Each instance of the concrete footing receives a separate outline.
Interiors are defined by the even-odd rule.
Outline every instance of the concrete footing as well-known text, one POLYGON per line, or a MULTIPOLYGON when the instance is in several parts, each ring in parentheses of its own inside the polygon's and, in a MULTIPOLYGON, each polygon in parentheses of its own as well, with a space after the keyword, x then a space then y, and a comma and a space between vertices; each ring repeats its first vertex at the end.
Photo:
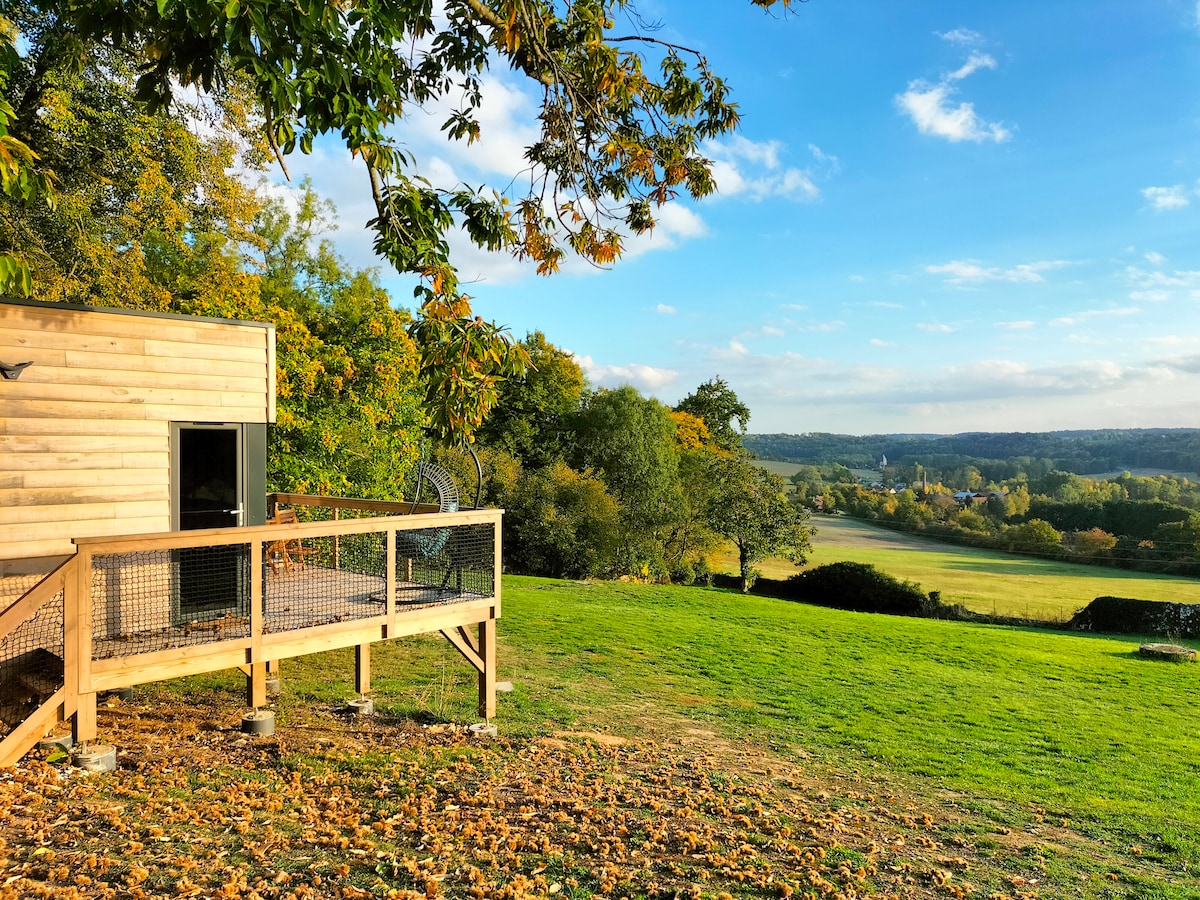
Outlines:
POLYGON ((349 701, 347 705, 348 711, 356 716, 368 716, 373 715, 375 710, 373 701, 372 699, 363 697, 349 701))
POLYGON ((243 716, 241 726, 242 733, 266 736, 273 735, 275 730, 275 713, 271 710, 255 710, 243 716))
POLYGON ((109 745, 94 744, 77 748, 71 755, 71 764, 88 772, 111 772, 116 770, 116 747, 109 745))

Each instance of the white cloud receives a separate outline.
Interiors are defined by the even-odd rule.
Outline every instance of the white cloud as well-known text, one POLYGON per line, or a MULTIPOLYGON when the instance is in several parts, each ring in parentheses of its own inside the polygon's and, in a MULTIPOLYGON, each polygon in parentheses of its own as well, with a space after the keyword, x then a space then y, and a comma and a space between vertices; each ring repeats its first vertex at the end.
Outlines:
POLYGON ((864 275, 857 274, 851 274, 848 278, 850 281, 859 283, 867 281, 864 275))
MULTIPOLYGON (((529 168, 524 149, 538 139, 539 129, 537 118, 540 102, 537 96, 522 89, 518 83, 490 74, 480 80, 482 103, 473 113, 480 126, 480 137, 470 144, 465 140, 449 140, 440 128, 454 109, 454 104, 444 97, 405 116, 402 127, 404 143, 411 149, 415 143, 419 151, 422 144, 438 148, 439 153, 450 158, 453 163, 471 171, 473 178, 480 176, 496 178, 501 188, 529 168)), ((418 152, 419 160, 428 154, 418 152)))
POLYGON ((1144 254, 1144 259, 1153 265, 1161 265, 1167 261, 1167 258, 1161 253, 1154 251, 1149 251, 1144 254))
POLYGON ((1171 292, 1163 290, 1136 290, 1130 292, 1129 298, 1137 302, 1164 302, 1172 298, 1171 292))
POLYGON ((995 323, 995 327, 1013 330, 1027 330, 1035 327, 1035 322, 1028 320, 1000 322, 995 323))
POLYGON ((838 320, 819 323, 814 323, 801 327, 799 330, 803 332, 818 333, 830 333, 841 329, 845 327, 845 322, 838 320))
POLYGON ((964 45, 978 45, 984 40, 980 34, 972 30, 960 27, 947 32, 934 32, 938 37, 949 42, 964 45))
POLYGON ((930 323, 919 323, 915 326, 920 330, 929 333, 952 333, 954 329, 944 323, 936 322, 930 323))
POLYGON ((840 162, 837 156, 825 153, 820 147, 811 143, 808 146, 809 151, 817 162, 825 165, 830 174, 836 174, 840 172, 840 162))
POLYGON ((1050 321, 1050 326, 1071 326, 1097 318, 1130 316, 1140 313, 1141 309, 1137 307, 1122 307, 1118 308, 1098 309, 1087 310, 1068 316, 1058 317, 1050 321))
POLYGON ((761 332, 764 336, 775 337, 781 337, 785 336, 785 332, 780 328, 773 326, 763 326, 761 332))
MULTIPOLYGON (((705 144, 704 151, 712 161, 712 169, 720 194, 726 196, 745 194, 755 201, 771 197, 781 197, 801 202, 811 202, 820 198, 820 192, 810 171, 782 165, 779 157, 784 145, 777 141, 755 142, 736 134, 731 138, 720 141, 711 141, 705 144)), ((823 160, 837 159, 822 155, 823 160)))
POLYGON ((1136 266, 1126 266, 1125 275, 1131 289, 1129 297, 1136 302, 1163 302, 1174 298, 1177 290, 1187 291, 1193 298, 1200 287, 1200 270, 1176 270, 1169 272, 1157 269, 1148 271, 1136 266))
POLYGON ((997 66, 995 59, 988 54, 972 53, 965 64, 945 77, 945 81, 957 81, 965 78, 982 68, 995 70, 997 66))
POLYGON ((953 260, 941 265, 930 265, 925 267, 926 273, 947 276, 946 281, 951 284, 960 285, 997 281, 1016 283, 1039 283, 1045 280, 1040 273, 1069 265, 1067 260, 1046 260, 1018 265, 1008 269, 982 266, 977 260, 953 260))
MULTIPOLYGON (((953 433, 968 431, 1039 431, 1063 428, 1129 427, 1187 427, 1195 425, 1195 397, 1200 391, 1200 353, 1192 346, 1170 359, 1151 358, 1127 363, 1094 356, 1078 361, 1057 360, 989 359, 958 365, 941 365, 929 358, 922 367, 882 365, 878 362, 849 363, 790 352, 767 354, 734 353, 727 347, 695 348, 690 354, 697 368, 681 380, 687 384, 718 370, 756 413, 754 429, 759 433, 817 431, 863 434, 913 430, 913 422, 920 422, 922 431, 953 433)), ((867 338, 877 360, 891 357, 884 340, 867 338)))
POLYGON ((809 309, 809 306, 804 304, 788 303, 780 305, 780 308, 789 310, 800 311, 804 311, 809 309))
MULTIPOLYGON (((652 231, 643 234, 626 237, 622 258, 628 260, 642 255, 652 250, 665 250, 674 249, 689 240, 705 236, 709 231, 704 219, 691 209, 678 203, 669 203, 654 210, 656 225, 652 231)), ((579 269, 588 264, 579 261, 579 269)))
MULTIPOLYGON (((935 83, 917 78, 908 84, 908 89, 894 98, 899 109, 910 117, 921 133, 944 138, 953 143, 964 141, 982 142, 986 141, 1003 142, 1011 138, 1011 132, 1002 123, 985 121, 978 116, 973 103, 965 101, 955 103, 956 84, 981 69, 997 69, 997 64, 993 56, 973 51, 964 64, 935 83)), ((979 43, 980 36, 961 28, 938 36, 956 43, 979 43)))
POLYGON ((656 306, 655 311, 660 314, 667 315, 674 315, 677 311, 677 307, 661 303, 656 306))
POLYGON ((1182 184, 1168 187, 1156 186, 1146 187, 1140 191, 1150 207, 1156 211, 1164 211, 1183 208, 1189 205, 1190 201, 1182 184))
POLYGON ((648 393, 654 393, 670 385, 679 374, 674 370, 637 364, 631 364, 622 366, 598 364, 591 356, 581 356, 575 355, 575 359, 590 382, 601 387, 616 387, 628 384, 648 393))
POLYGON ((874 308, 893 309, 902 309, 904 308, 902 304, 888 301, 870 301, 867 305, 874 308))
POLYGON ((1148 346, 1170 346, 1174 347, 1185 346, 1194 346, 1200 343, 1200 336, 1191 335, 1187 336, 1173 334, 1156 337, 1150 337, 1142 339, 1141 343, 1148 346))
POLYGON ((870 345, 876 347, 888 347, 895 346, 894 342, 890 342, 875 338, 871 338, 869 342, 870 345))

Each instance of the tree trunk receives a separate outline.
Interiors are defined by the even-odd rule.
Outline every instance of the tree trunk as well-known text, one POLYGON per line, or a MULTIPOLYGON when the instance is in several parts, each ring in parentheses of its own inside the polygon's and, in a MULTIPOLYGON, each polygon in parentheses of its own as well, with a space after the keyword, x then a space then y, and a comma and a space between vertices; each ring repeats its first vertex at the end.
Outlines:
POLYGON ((748 556, 747 549, 743 546, 739 544, 739 563, 741 582, 741 590, 743 594, 748 594, 750 589, 750 570, 751 564, 748 556))

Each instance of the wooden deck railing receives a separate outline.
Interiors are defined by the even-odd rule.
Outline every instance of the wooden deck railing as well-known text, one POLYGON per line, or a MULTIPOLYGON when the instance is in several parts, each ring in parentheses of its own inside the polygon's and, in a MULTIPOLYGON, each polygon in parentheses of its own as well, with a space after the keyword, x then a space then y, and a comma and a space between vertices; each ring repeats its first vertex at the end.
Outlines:
MULTIPOLYGON (((97 692, 237 666, 248 674, 248 704, 264 706, 267 663, 336 647, 357 647, 357 690, 369 690, 371 642, 420 633, 442 632, 478 672, 480 714, 489 718, 495 714, 495 623, 500 614, 500 510, 407 514, 409 505, 294 495, 273 495, 276 504, 326 508, 339 517, 291 524, 79 539, 74 557, 0 613, 0 642, 53 598, 61 595, 63 687, 55 699, 59 716, 72 716, 76 741, 95 740, 97 692), (294 548, 294 566, 270 565, 285 545, 294 548), (362 518, 341 518, 348 511, 362 518)), ((0 766, 20 757, 54 719, 43 704, 37 723, 24 723, 0 741, 0 766)))

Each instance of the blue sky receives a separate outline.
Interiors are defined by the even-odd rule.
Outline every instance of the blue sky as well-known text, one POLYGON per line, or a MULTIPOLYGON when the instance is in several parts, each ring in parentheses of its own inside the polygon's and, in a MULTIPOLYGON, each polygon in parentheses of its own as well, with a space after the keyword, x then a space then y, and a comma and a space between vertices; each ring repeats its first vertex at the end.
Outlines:
MULTIPOLYGON (((742 0, 644 0, 636 5, 643 18, 664 23, 657 36, 699 49, 731 86, 743 118, 740 133, 709 147, 721 192, 713 198, 664 208, 654 237, 630 242, 626 257, 608 272, 575 263, 553 278, 453 241, 477 311, 523 335, 534 328, 577 355, 595 386, 630 384, 671 404, 713 375, 723 376, 752 410, 751 432, 1037 431, 1063 428, 1200 426, 1200 8, 1195 0, 1021 0, 1005 4, 870 0, 809 0, 787 16, 765 14, 742 0)), ((488 77, 481 142, 469 148, 439 141, 437 113, 413 113, 399 133, 435 184, 508 185, 533 134, 538 92, 504 71, 488 77)), ((363 170, 330 144, 288 164, 340 207, 336 246, 355 265, 373 265, 365 223, 372 213, 363 170)), ((383 272, 399 303, 409 302, 412 282, 383 272)))

